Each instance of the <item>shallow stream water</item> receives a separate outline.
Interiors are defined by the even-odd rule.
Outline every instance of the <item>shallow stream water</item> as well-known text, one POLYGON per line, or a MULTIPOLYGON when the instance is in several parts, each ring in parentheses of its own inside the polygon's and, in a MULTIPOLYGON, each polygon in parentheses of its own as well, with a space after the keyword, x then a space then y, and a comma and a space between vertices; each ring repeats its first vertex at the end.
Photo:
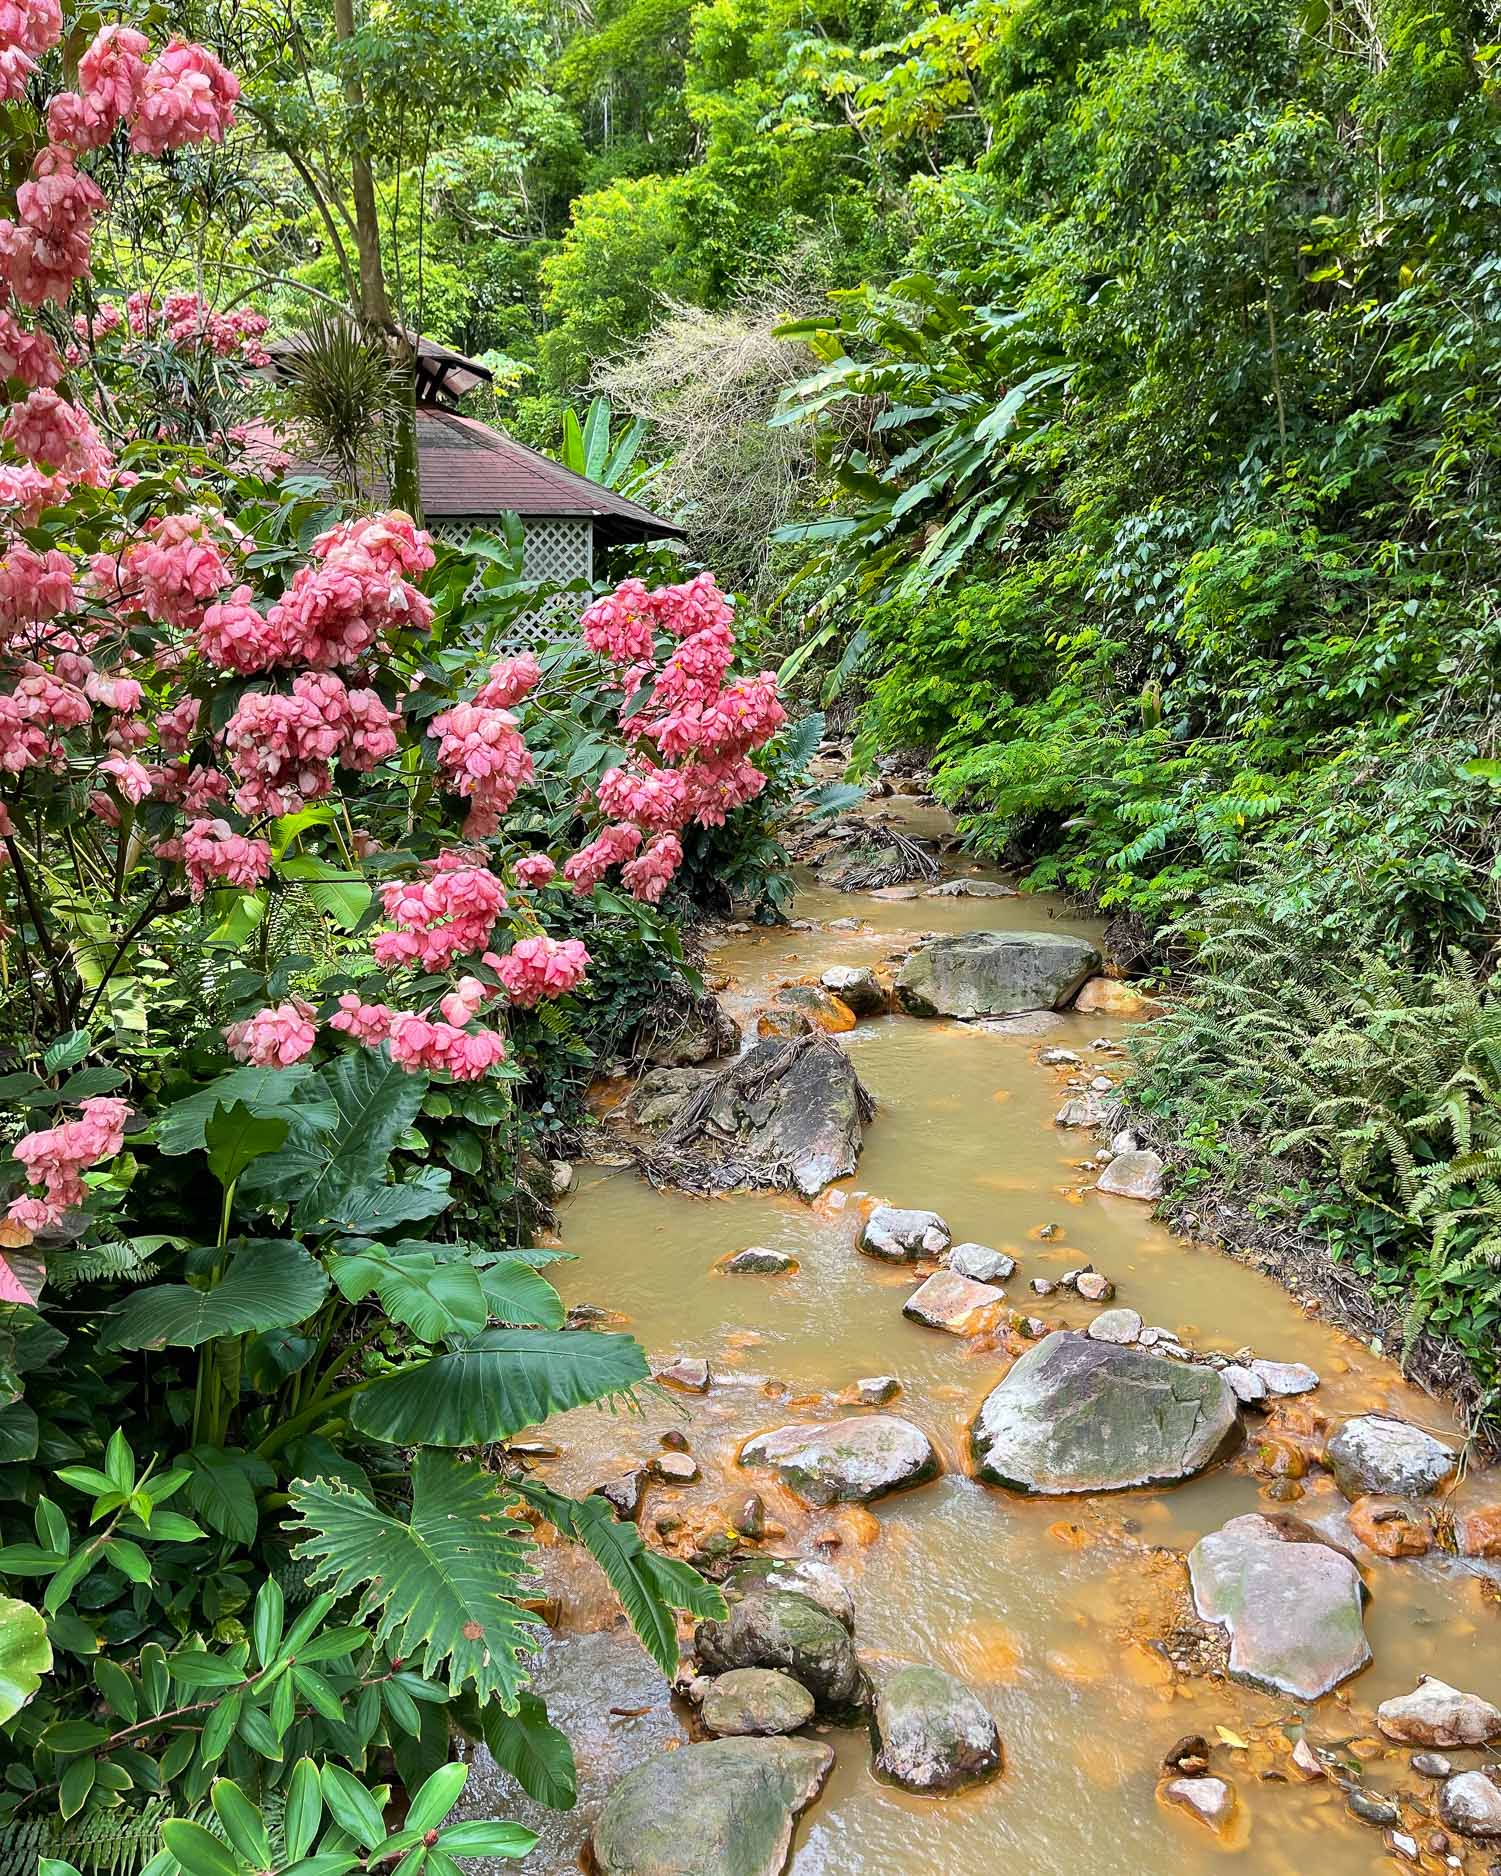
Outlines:
MULTIPOLYGON (((993 1876, 1001 1870, 1092 1876, 1241 1869, 1334 1876, 1395 1866, 1380 1830, 1351 1818, 1335 1786, 1288 1779, 1288 1747, 1303 1722, 1316 1743, 1349 1742, 1367 1786, 1394 1794, 1429 1792, 1401 1749, 1383 1746, 1370 1716, 1377 1701, 1410 1690, 1421 1670, 1501 1701, 1501 1610, 1484 1567, 1442 1558, 1387 1563, 1354 1546, 1333 1483, 1314 1472, 1294 1510, 1354 1547, 1367 1576, 1373 1666, 1313 1708, 1174 1669, 1173 1611, 1182 1608, 1182 1551, 1233 1514, 1273 1505, 1245 1454, 1182 1486, 1088 1498, 1029 1499, 982 1486, 967 1474, 967 1425, 1009 1358, 901 1317, 915 1278, 855 1252, 862 1214, 877 1202, 936 1209, 954 1234, 1016 1255, 1008 1298, 1055 1326, 1083 1327, 1096 1310, 1071 1295, 1033 1299, 1026 1282, 1088 1262, 1115 1280, 1117 1299, 1197 1348, 1308 1362, 1323 1378, 1315 1403, 1332 1417, 1381 1408, 1459 1440, 1446 1409, 1407 1386, 1394 1365, 1313 1316, 1276 1284, 1222 1254, 1169 1235, 1142 1204, 1089 1191, 1092 1136, 1052 1125, 1068 1070, 1038 1065, 1039 1038, 888 1015, 841 1038, 880 1105, 857 1173, 812 1204, 766 1192, 705 1199, 652 1189, 628 1169, 580 1168, 559 1241, 577 1260, 557 1268, 565 1298, 620 1310, 657 1365, 681 1354, 707 1357, 715 1382, 708 1394, 648 1402, 641 1417, 572 1414, 547 1426, 561 1453, 545 1476, 581 1491, 658 1452, 665 1428, 684 1431, 704 1476, 690 1488, 651 1487, 640 1518, 646 1531, 664 1511, 689 1519, 758 1490, 787 1535, 766 1550, 822 1555, 845 1575, 857 1602, 857 1645, 867 1661, 925 1660, 967 1679, 997 1718, 1007 1762, 1000 1780, 966 1796, 922 1800, 877 1782, 862 1731, 832 1731, 837 1770, 800 1825, 789 1869, 797 1876, 993 1876), (903 1390, 891 1409, 924 1427, 946 1462, 939 1481, 858 1512, 811 1513, 733 1461, 740 1442, 761 1428, 839 1413, 832 1398, 861 1375, 896 1374, 903 1390), (1160 1762, 1177 1738, 1206 1733, 1215 1771, 1236 1786, 1240 1820, 1227 1843, 1156 1798, 1160 1762), (715 1260, 753 1243, 793 1251, 801 1266, 792 1276, 723 1276, 715 1260)), ((795 909, 817 928, 733 935, 710 962, 731 980, 721 1000, 744 1020, 784 981, 817 976, 831 963, 882 963, 928 931, 1051 926, 1099 935, 1045 898, 888 900, 805 885, 795 909), (827 929, 855 914, 859 931, 827 929)), ((1090 1047, 1123 1025, 1072 1013, 1041 1042, 1077 1049, 1093 1072, 1119 1073, 1120 1057, 1090 1047)), ((561 1820, 522 1868, 531 1876, 575 1870, 582 1820, 561 1820)), ((610 1759, 632 1731, 674 1722, 634 1711, 601 1718, 578 1749, 610 1759)), ((584 1581, 572 1595, 563 1579, 561 1628, 599 1627, 604 1603, 584 1581)), ((1485 1871, 1492 1859, 1471 1848, 1462 1867, 1485 1871)), ((1461 1867, 1425 1852, 1421 1868, 1461 1867)))

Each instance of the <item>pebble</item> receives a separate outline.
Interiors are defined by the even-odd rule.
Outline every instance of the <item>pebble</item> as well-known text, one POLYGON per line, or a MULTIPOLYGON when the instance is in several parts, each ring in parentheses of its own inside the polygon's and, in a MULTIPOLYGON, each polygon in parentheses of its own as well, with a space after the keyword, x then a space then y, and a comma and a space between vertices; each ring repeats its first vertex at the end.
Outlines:
POLYGON ((1061 1235, 1061 1227, 1055 1223, 1048 1223, 1039 1228, 1038 1235, 1039 1239, 1044 1241, 1053 1239, 1061 1235))
POLYGON ((680 1429, 671 1428, 662 1433, 659 1444, 665 1449, 680 1452, 685 1452, 689 1450, 689 1443, 687 1437, 680 1429))
POLYGON ((655 1379, 659 1382, 683 1391, 704 1392, 709 1388, 711 1378, 707 1361, 701 1358, 694 1358, 680 1355, 668 1366, 656 1372, 655 1379))
POLYGON ((639 1510, 646 1478, 646 1469, 637 1467, 625 1474, 596 1486, 593 1494, 603 1497, 622 1519, 633 1520, 639 1510))
POLYGON ((1016 1273, 1017 1261, 1007 1254, 979 1244, 966 1242, 955 1246, 949 1253, 946 1260, 948 1268, 975 1281, 991 1284, 1003 1282, 1016 1273))
POLYGON ((689 1454, 669 1451, 658 1455, 652 1462, 652 1472, 662 1482, 672 1484, 688 1484, 696 1481, 700 1473, 696 1462, 689 1454))
POLYGON ((1453 1765, 1451 1761, 1438 1752, 1420 1752, 1412 1755, 1410 1762, 1412 1770, 1422 1777, 1437 1780, 1448 1779, 1453 1773, 1453 1765))
POLYGON ((1042 1066, 1080 1066, 1082 1059, 1076 1052, 1062 1047, 1048 1047, 1041 1050, 1037 1059, 1042 1066))
POLYGON ((1128 1128, 1119 1131, 1112 1137, 1109 1147, 1109 1152, 1113 1156, 1128 1152, 1139 1151, 1141 1147, 1140 1137, 1132 1130, 1128 1128))
POLYGON ((1168 1780, 1162 1788, 1162 1796, 1168 1802, 1187 1810, 1211 1828, 1220 1830, 1229 1819, 1235 1807, 1235 1792, 1225 1780, 1211 1776, 1192 1778, 1181 1777, 1168 1780))
POLYGON ((1085 1271, 1078 1278, 1075 1287, 1079 1295, 1087 1301, 1096 1302, 1108 1302, 1115 1296, 1115 1284, 1107 1277, 1092 1271, 1085 1271))
POLYGON ((1387 1834, 1388 1847, 1395 1853, 1410 1861, 1416 1862, 1419 1857, 1419 1848, 1415 1839, 1404 1833, 1392 1831, 1387 1834))
POLYGON ((883 1406, 900 1394, 901 1385, 897 1377, 889 1375, 860 1378, 855 1384, 855 1394, 860 1405, 883 1406))
POLYGON ((736 1532, 742 1537, 754 1540, 765 1535, 767 1521, 764 1502, 759 1494, 752 1493, 742 1504, 733 1521, 736 1532))
POLYGON ((1138 1339, 1142 1328, 1142 1319, 1136 1311, 1122 1307, 1104 1311, 1091 1322, 1086 1332, 1090 1339, 1122 1345, 1133 1343, 1138 1339))
POLYGON ((1323 1762, 1305 1737, 1297 1740, 1290 1755, 1292 1764, 1306 1781, 1324 1778, 1327 1774, 1323 1762))
POLYGON ((1347 1808, 1352 1815, 1370 1824, 1383 1827, 1392 1825, 1400 1821, 1401 1814, 1399 1806, 1384 1798, 1380 1794, 1358 1786, 1353 1786, 1346 1793, 1347 1808))
POLYGON ((1046 1297, 1054 1295, 1060 1287, 1057 1281, 1040 1277, 1036 1277, 1030 1280, 1030 1288, 1033 1293, 1041 1297, 1046 1297))
POLYGON ((1097 1075, 1090 1080, 1089 1087, 1093 1093, 1107 1093, 1113 1090, 1114 1083, 1109 1076, 1097 1075))

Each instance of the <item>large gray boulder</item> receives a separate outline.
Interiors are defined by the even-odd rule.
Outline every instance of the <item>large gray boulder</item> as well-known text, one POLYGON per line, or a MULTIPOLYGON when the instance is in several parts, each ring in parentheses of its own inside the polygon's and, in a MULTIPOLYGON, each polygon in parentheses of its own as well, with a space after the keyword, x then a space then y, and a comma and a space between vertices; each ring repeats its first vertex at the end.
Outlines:
POLYGON ((1118 1346, 1069 1331, 1055 1331, 1023 1354, 985 1401, 971 1432, 982 1478, 1023 1491, 1051 1494, 1103 1491, 1178 1481, 1204 1469, 1228 1446, 1238 1427, 1235 1396, 1213 1369, 1170 1361, 1141 1349, 1118 1346))
POLYGON ((750 1667, 775 1669, 789 1674, 812 1694, 821 1711, 837 1714, 848 1712, 862 1704, 864 1681, 848 1628, 827 1610, 797 1592, 769 1590, 732 1602, 726 1618, 701 1621, 695 1633, 695 1648, 702 1666, 712 1674, 750 1667))
POLYGON ((913 1792, 940 1793, 955 1791, 992 1778, 1001 1770, 1002 1748, 994 1719, 966 1684, 930 1666, 903 1666, 882 1681, 875 1696, 872 1725, 876 1748, 874 1762, 877 1773, 913 1792))
POLYGON ((1310 1530, 1248 1512, 1200 1540, 1189 1555, 1189 1571, 1196 1609, 1202 1619, 1224 1625, 1231 1637, 1229 1668, 1232 1677, 1258 1688, 1307 1700, 1317 1699, 1363 1668, 1372 1657, 1362 1621, 1363 1588, 1359 1572, 1348 1556, 1319 1541, 1310 1530))
POLYGON ((660 1757, 630 1773, 612 1792, 593 1829, 592 1850, 599 1876, 780 1876, 786 1866, 796 1819, 820 1792, 835 1759, 830 1746, 807 1740, 732 1738, 695 1745, 660 1757))
POLYGON ((816 1603, 852 1633, 855 1625, 855 1611, 853 1599, 843 1577, 830 1565, 816 1559, 767 1557, 744 1558, 733 1565, 721 1586, 725 1598, 732 1603, 765 1591, 785 1591, 799 1594, 816 1603))
POLYGON ((980 931, 940 936, 919 947, 904 961, 896 981, 898 1000, 909 1013, 920 1016, 985 1017, 1062 1007, 1100 963, 1099 951, 1085 940, 1062 933, 1023 931, 980 931))
POLYGON ((650 1158, 653 1175, 693 1190, 718 1191, 750 1187, 786 1188, 813 1198, 829 1183, 854 1172, 863 1143, 863 1127, 875 1113, 875 1102, 839 1045, 821 1031, 788 1039, 767 1037, 720 1072, 707 1077, 677 1113, 650 1158))
POLYGON ((1416 1426, 1389 1416, 1363 1414, 1344 1423, 1326 1448, 1326 1460, 1342 1493, 1350 1500, 1371 1493, 1413 1498, 1432 1492, 1446 1481, 1458 1462, 1454 1450, 1416 1426))
POLYGON ((811 1506, 826 1507, 841 1503, 867 1503, 897 1490, 925 1482, 938 1474, 939 1461, 926 1435, 909 1420, 890 1414, 853 1415, 830 1423, 788 1425, 753 1437, 739 1452, 742 1466, 774 1468, 783 1484, 811 1506))

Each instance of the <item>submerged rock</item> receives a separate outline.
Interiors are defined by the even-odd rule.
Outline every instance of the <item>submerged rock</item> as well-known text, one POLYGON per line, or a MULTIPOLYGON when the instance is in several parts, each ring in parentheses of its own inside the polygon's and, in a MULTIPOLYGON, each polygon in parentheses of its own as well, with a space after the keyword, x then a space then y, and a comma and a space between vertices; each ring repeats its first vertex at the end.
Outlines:
POLYGON ((888 994, 873 970, 869 966, 837 965, 824 971, 821 980, 823 988, 833 994, 859 1018, 883 1014, 888 1006, 888 994))
POLYGON ((1385 1701, 1376 1709, 1377 1726, 1386 1737, 1406 1744, 1449 1747, 1478 1747, 1501 1741, 1501 1709, 1477 1695, 1465 1693, 1437 1679, 1425 1676, 1413 1693, 1385 1701))
POLYGON ((1132 1018, 1160 1014, 1163 1006, 1145 997, 1131 985, 1120 980, 1103 976, 1094 976, 1082 986, 1074 1006, 1082 1014, 1096 1013, 1125 1018, 1132 1018))
POLYGON ((735 1669, 715 1678, 702 1703, 701 1716, 706 1729, 719 1736, 770 1736, 794 1732, 811 1721, 816 1707, 812 1694, 797 1681, 779 1670, 756 1668, 735 1669))
POLYGON ((1450 1778, 1440 1790, 1439 1812, 1442 1822, 1451 1829, 1471 1838, 1489 1840, 1501 1837, 1501 1788, 1483 1771, 1468 1771, 1450 1778))
POLYGON ((1258 1688, 1308 1700, 1319 1698, 1366 1665, 1372 1656, 1363 1626, 1361 1577, 1349 1557, 1317 1540, 1301 1541, 1307 1529, 1251 1512, 1235 1518, 1195 1545, 1188 1559, 1195 1606, 1202 1619, 1224 1625, 1231 1637, 1229 1668, 1232 1677, 1258 1688))
POLYGON ((1326 1448, 1326 1460, 1342 1493, 1350 1500, 1371 1492, 1411 1498, 1425 1495, 1444 1483, 1457 1465, 1456 1452, 1418 1427, 1390 1416, 1363 1415, 1345 1422, 1326 1448))
POLYGON ((1018 889, 1005 883, 981 878, 955 877, 928 888, 925 897, 982 897, 995 898, 1019 896, 1018 889))
POLYGON ((1003 1291, 989 1284, 975 1281, 949 1268, 934 1272, 908 1299, 902 1308, 904 1317, 923 1325, 963 1336, 987 1333, 997 1326, 1005 1313, 1006 1298, 1003 1291))
POLYGON ((743 1560, 734 1565, 722 1586, 726 1599, 731 1602, 770 1590, 785 1591, 799 1594, 816 1603, 852 1633, 855 1625, 854 1602, 842 1576, 829 1565, 815 1559, 760 1557, 743 1560))
POLYGON ((727 1274, 789 1274, 797 1272, 800 1266, 797 1258, 788 1253, 770 1247, 752 1246, 719 1261, 718 1268, 727 1274))
POLYGON ((830 1034, 846 1033, 855 1027, 856 1015, 853 1009, 840 998, 821 986, 805 984, 791 984, 778 991, 768 1008, 757 1016, 757 1033, 761 1036, 780 1036, 800 1034, 812 1027, 830 1034))
POLYGON ((859 1248, 866 1253, 889 1261, 908 1262, 939 1255, 948 1248, 952 1238, 947 1223, 935 1212, 913 1208, 879 1206, 871 1214, 860 1235, 859 1248))
POLYGON ((839 1503, 868 1503, 898 1489, 927 1481, 939 1472, 938 1459, 926 1435, 910 1421, 887 1413, 853 1416, 821 1425, 788 1425, 753 1437, 740 1451, 741 1465, 774 1467, 783 1483, 807 1504, 824 1508, 839 1503))
POLYGON ((904 1008, 914 1015, 971 1018, 1062 1007, 1099 962, 1099 952, 1085 940, 1057 932, 981 931, 940 936, 917 949, 905 960, 897 977, 897 995, 904 1008))
POLYGON ((1097 1191, 1153 1203, 1164 1194, 1164 1163, 1158 1154, 1149 1149, 1118 1154, 1103 1169, 1097 1182, 1097 1191))
POLYGON ((976 1243, 963 1243, 952 1248, 946 1259, 947 1268, 980 1283, 998 1284, 1008 1280, 1018 1268, 1016 1259, 1007 1254, 976 1243))
POLYGON ((1227 1445, 1238 1424, 1234 1398, 1220 1375, 1207 1367, 1180 1365, 1139 1349, 1119 1347, 1068 1331, 1056 1331, 1025 1352, 985 1401, 971 1434, 982 1477, 1021 1490, 1053 1494, 1110 1490, 1180 1480, 1208 1467, 1227 1445))
POLYGON ((894 1374, 859 1378, 853 1385, 852 1398, 858 1404, 870 1406, 882 1406, 887 1404, 901 1392, 901 1382, 894 1374))
POLYGON ((1162 1798, 1166 1803, 1185 1810, 1213 1830, 1222 1832, 1235 1811, 1236 1800, 1234 1791, 1227 1781, 1214 1776, 1196 1777, 1177 1777, 1166 1781, 1160 1788, 1162 1798))
POLYGON ((787 1040, 763 1039, 724 1070, 705 1078, 679 1111, 648 1162, 654 1176, 690 1189, 712 1191, 746 1187, 792 1188, 808 1198, 855 1170, 863 1142, 863 1128, 875 1112, 875 1102, 838 1044, 820 1032, 787 1040))
POLYGON ((657 1382, 680 1391, 689 1392, 706 1392, 712 1379, 707 1361, 702 1358, 679 1355, 668 1365, 656 1371, 654 1377, 657 1382))
POLYGON ((716 1673, 747 1667, 770 1668, 787 1672, 811 1693, 820 1709, 839 1715, 860 1706, 865 1685, 848 1628, 805 1594, 768 1588, 732 1602, 726 1619, 701 1621, 695 1633, 695 1649, 704 1668, 716 1673))
POLYGON ((832 1748, 814 1741, 781 1739, 720 1739, 667 1754, 630 1773, 612 1792, 593 1829, 591 1846, 599 1876, 779 1876, 786 1864, 796 1819, 820 1792, 834 1761, 832 1748))
POLYGON ((1389 1558, 1425 1555, 1432 1546, 1432 1529, 1421 1508, 1406 1500, 1368 1494, 1355 1500, 1350 1509, 1350 1528, 1361 1543, 1377 1554, 1389 1558))
POLYGON ((912 1792, 945 1794, 990 1779, 1002 1768, 1002 1749, 995 1721, 973 1692, 956 1678, 928 1666, 906 1666, 885 1677, 876 1692, 872 1718, 876 1772, 912 1792))

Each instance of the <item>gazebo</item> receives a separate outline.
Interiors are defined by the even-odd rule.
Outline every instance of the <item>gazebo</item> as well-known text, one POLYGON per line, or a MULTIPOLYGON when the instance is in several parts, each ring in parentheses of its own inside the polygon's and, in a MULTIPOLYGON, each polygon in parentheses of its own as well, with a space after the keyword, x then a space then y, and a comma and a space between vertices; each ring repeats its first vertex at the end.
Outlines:
MULTIPOLYGON (((523 569, 526 577, 557 582, 592 580, 601 551, 620 545, 681 537, 683 529, 639 503, 576 474, 485 423, 457 412, 457 402, 493 376, 483 364, 423 339, 416 343, 416 426, 419 484, 427 526, 448 536, 498 524, 504 513, 516 513, 523 526, 523 569)), ((267 376, 278 376, 278 364, 297 344, 295 333, 271 344, 267 376)), ((545 635, 546 611, 534 616, 531 627, 545 635)))

